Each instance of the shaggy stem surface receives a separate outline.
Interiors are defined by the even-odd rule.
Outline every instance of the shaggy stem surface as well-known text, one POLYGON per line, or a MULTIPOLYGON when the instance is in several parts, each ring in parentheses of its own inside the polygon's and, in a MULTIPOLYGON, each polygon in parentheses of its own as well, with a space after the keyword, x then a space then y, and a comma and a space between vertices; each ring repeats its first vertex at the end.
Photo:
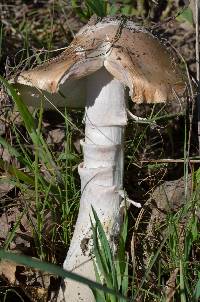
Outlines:
MULTIPOLYGON (((84 120, 85 124, 85 140, 81 142, 84 156, 84 162, 79 165, 79 172, 81 180, 81 196, 79 213, 70 247, 64 264, 64 268, 74 272, 90 279, 95 280, 95 276, 93 267, 92 252, 91 226, 90 217, 92 217, 92 211, 91 206, 94 208, 103 226, 113 250, 117 248, 114 240, 119 234, 121 222, 120 209, 121 197, 118 192, 123 186, 123 171, 124 153, 123 146, 124 128, 127 122, 126 112, 125 91, 124 86, 119 81, 115 79, 103 68, 87 78, 87 103, 84 120)), ((66 279, 62 288, 59 293, 58 301, 64 301, 73 302, 82 301, 93 302, 95 301, 91 290, 85 285, 66 279)))

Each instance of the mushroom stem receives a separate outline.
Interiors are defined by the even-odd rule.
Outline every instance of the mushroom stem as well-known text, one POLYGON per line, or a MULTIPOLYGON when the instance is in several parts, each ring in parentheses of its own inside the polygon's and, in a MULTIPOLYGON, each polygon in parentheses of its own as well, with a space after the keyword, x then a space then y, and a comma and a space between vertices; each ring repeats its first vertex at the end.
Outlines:
MULTIPOLYGON (((92 245, 91 234, 92 236, 90 217, 92 217, 92 211, 91 206, 94 208, 103 226, 114 253, 116 247, 113 239, 119 235, 121 221, 120 212, 120 205, 122 198, 119 193, 123 186, 123 167, 124 157, 123 144, 124 128, 127 122, 126 109, 126 95, 124 85, 114 78, 103 68, 102 68, 87 78, 87 102, 85 116, 84 120, 85 124, 85 139, 82 143, 84 157, 84 161, 79 167, 79 172, 81 179, 81 190, 82 194, 80 202, 80 207, 74 233, 68 253, 64 264, 64 268, 86 277, 95 281, 95 276, 92 257, 92 245)), ((66 279, 64 282, 64 287, 59 291, 58 301, 64 301, 75 302, 80 301, 95 302, 94 297, 90 289, 82 284, 66 279)))

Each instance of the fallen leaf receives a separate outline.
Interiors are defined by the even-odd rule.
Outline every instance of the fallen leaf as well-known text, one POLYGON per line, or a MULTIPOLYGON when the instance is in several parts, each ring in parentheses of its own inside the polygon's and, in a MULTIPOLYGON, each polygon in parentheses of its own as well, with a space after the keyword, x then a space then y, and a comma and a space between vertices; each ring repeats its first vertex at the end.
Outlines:
POLYGON ((179 268, 176 268, 170 275, 170 276, 166 284, 165 294, 166 298, 166 302, 172 302, 173 300, 174 295, 176 291, 176 278, 179 271, 179 268))
POLYGON ((0 275, 1 275, 7 279, 10 284, 14 284, 16 280, 15 274, 16 270, 16 265, 17 267, 16 263, 4 260, 3 259, 0 263, 0 275))

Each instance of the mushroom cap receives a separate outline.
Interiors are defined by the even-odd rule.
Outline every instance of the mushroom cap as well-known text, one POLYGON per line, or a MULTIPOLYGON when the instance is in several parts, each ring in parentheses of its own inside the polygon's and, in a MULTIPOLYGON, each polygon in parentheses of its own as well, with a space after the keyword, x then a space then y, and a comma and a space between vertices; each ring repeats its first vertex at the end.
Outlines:
POLYGON ((181 96, 185 89, 185 83, 181 73, 170 53, 152 34, 142 27, 123 17, 106 17, 100 20, 92 18, 76 35, 72 42, 62 54, 39 66, 31 70, 23 72, 13 80, 18 83, 17 87, 22 95, 34 98, 39 95, 39 90, 47 91, 47 97, 59 106, 64 106, 66 99, 71 107, 81 107, 85 105, 85 100, 86 96, 84 79, 91 74, 103 67, 117 79, 129 87, 132 100, 138 103, 156 103, 163 102, 174 99, 176 95, 181 96), (29 87, 36 87, 31 89, 29 87))

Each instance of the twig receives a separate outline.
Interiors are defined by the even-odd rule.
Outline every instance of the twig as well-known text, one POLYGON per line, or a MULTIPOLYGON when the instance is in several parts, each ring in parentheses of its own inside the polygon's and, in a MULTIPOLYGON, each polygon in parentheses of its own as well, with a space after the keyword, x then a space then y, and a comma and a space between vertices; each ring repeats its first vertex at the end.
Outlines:
POLYGON ((128 116, 133 120, 138 123, 149 124, 150 124, 151 128, 155 128, 158 127, 158 126, 155 121, 148 120, 147 118, 138 117, 138 116, 132 114, 129 109, 126 109, 127 113, 128 116))
POLYGON ((187 161, 190 163, 199 163, 200 165, 200 159, 186 159, 188 160, 180 159, 152 159, 150 160, 142 160, 139 162, 144 163, 185 163, 187 161))
POLYGON ((195 0, 195 15, 196 33, 196 68, 196 74, 198 87, 197 94, 197 101, 198 119, 198 135, 199 151, 199 155, 200 153, 200 92, 200 84, 199 82, 200 78, 200 74, 199 57, 199 8, 198 1, 200 0, 195 0))
MULTIPOLYGON (((186 156, 188 157, 190 153, 190 145, 192 130, 192 122, 194 114, 195 104, 195 99, 196 101, 195 95, 193 89, 192 79, 189 73, 188 67, 186 62, 184 58, 180 52, 170 43, 170 47, 176 52, 178 56, 184 64, 187 77, 188 81, 188 96, 190 101, 191 99, 192 107, 191 114, 189 114, 189 122, 190 120, 189 127, 189 131, 187 144, 187 148, 186 152, 187 152, 186 156)), ((200 110, 199 111, 200 113, 200 110)))
POLYGON ((195 9, 196 13, 195 15, 196 31, 196 68, 197 80, 199 83, 200 77, 200 73, 199 56, 199 10, 198 1, 200 0, 195 0, 195 9))

